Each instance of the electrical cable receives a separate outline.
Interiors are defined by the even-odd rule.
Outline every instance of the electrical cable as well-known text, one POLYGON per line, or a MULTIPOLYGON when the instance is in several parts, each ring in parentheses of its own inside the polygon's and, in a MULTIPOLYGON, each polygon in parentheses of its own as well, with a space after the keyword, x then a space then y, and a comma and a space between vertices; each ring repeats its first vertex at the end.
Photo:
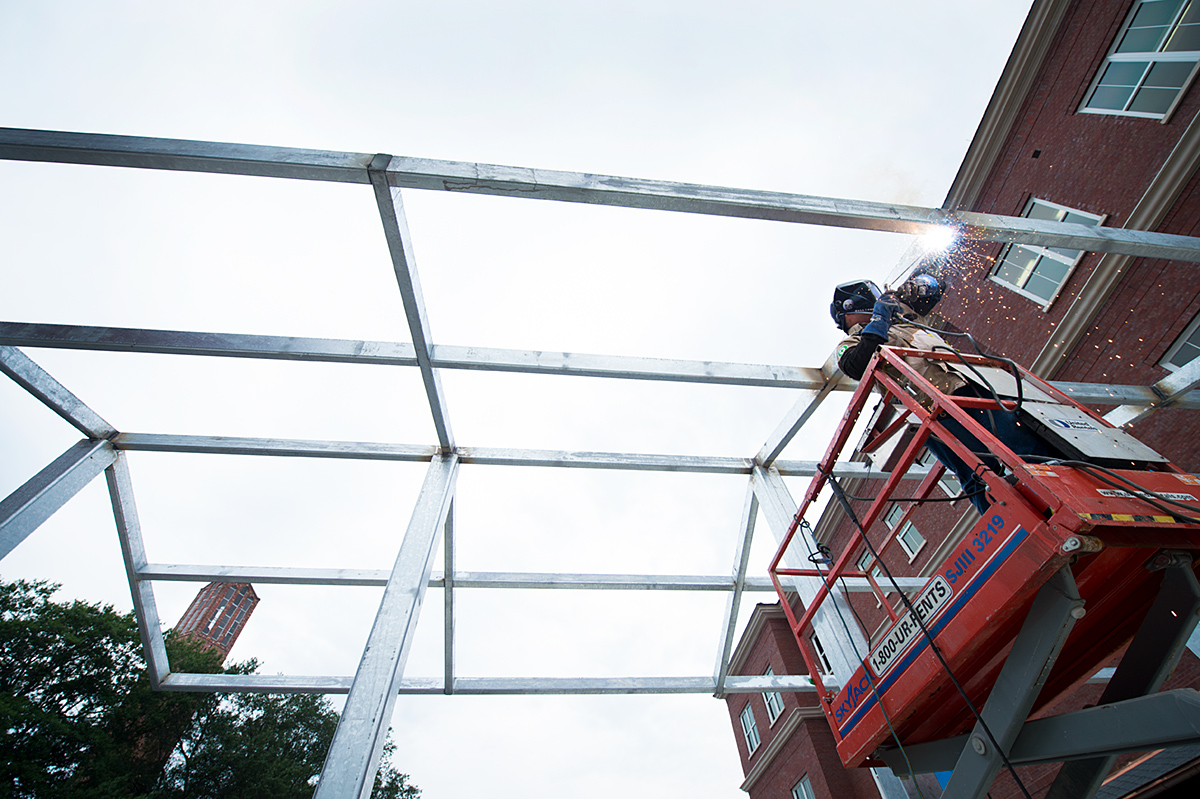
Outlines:
MULTIPOLYGON (((864 657, 859 652, 853 636, 841 610, 836 597, 831 596, 834 608, 846 633, 846 639, 849 643, 865 674, 890 732, 905 761, 920 799, 925 799, 918 782, 911 762, 884 706, 882 697, 864 657)), ((811 528, 805 519, 800 519, 801 531, 809 530, 809 536, 800 535, 809 553, 808 558, 820 573, 820 561, 816 559, 808 540, 811 535, 811 528)), ((848 606, 858 622, 861 629, 867 629, 853 607, 853 604, 847 601, 848 606)), ((843 577, 842 582, 843 590, 848 594, 843 577)))
MULTIPOLYGON (((916 622, 946 673, 971 712, 975 717, 1026 799, 1032 799, 1031 795, 1021 779, 1017 774, 1014 767, 981 715, 952 671, 920 615, 916 612, 906 594, 902 591, 886 564, 880 558, 837 480, 832 474, 826 473, 832 490, 849 518, 859 530, 866 545, 872 556, 883 571, 900 597, 903 605, 916 622)), ((870 673, 864 661, 864 671, 869 677, 870 673)))

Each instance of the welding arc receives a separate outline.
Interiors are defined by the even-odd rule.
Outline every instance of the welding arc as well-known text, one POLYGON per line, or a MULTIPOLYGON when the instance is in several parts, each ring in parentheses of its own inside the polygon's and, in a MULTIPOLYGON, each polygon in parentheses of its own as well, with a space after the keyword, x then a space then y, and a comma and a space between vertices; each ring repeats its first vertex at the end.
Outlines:
MULTIPOLYGON (((1026 799, 1032 799, 1031 795, 1015 770, 1004 749, 1000 747, 995 737, 948 664, 920 615, 916 612, 907 596, 899 587, 889 569, 879 556, 841 487, 836 477, 829 473, 827 475, 832 491, 845 512, 860 532, 863 540, 875 561, 882 569, 895 590, 900 596, 902 604, 915 620, 933 652, 965 703, 980 725, 1026 799)), ((864 671, 869 677, 870 673, 864 662, 864 671)), ((882 711, 882 701, 880 697, 880 706, 882 711)))

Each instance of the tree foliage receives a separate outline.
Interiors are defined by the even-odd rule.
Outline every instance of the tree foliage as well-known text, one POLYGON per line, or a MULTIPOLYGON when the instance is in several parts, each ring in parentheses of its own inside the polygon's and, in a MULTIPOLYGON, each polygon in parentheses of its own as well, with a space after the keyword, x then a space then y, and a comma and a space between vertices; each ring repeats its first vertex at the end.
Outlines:
MULTIPOLYGON (((126 796, 147 799, 235 799, 264 796, 309 798, 339 717, 324 697, 305 695, 169 693, 151 690, 134 618, 105 606, 52 601, 57 585, 19 581, 0 584, 0 799, 106 799, 126 796)), ((221 672, 221 655, 191 641, 168 636, 167 647, 173 670, 185 672, 221 672)), ((421 793, 389 763, 393 746, 388 741, 373 795, 390 799, 415 799, 421 793)), ((258 665, 253 662, 232 666, 228 671, 251 672, 258 665)))

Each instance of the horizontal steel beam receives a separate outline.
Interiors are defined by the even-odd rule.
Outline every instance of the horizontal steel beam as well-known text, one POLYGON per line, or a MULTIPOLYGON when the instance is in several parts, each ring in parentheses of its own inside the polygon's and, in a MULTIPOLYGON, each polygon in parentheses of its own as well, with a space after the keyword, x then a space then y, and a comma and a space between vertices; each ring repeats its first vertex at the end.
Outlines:
MULTIPOLYGON (((455 679, 453 694, 484 695, 676 694, 694 693, 711 695, 716 688, 713 677, 559 678, 459 678, 455 679)), ((161 684, 164 691, 213 692, 347 694, 352 680, 351 676, 313 676, 206 674, 181 673, 168 675, 161 684)), ((810 677, 794 675, 777 675, 772 677, 756 676, 751 677, 731 676, 726 679, 726 693, 753 693, 771 691, 794 693, 816 693, 810 677)), ((432 678, 406 678, 400 682, 399 695, 432 694, 443 695, 445 686, 442 677, 432 678)))
MULTIPOLYGON (((735 587, 735 578, 727 576, 693 575, 570 574, 566 573, 470 572, 456 572, 453 581, 455 588, 710 591, 732 591, 735 587)), ((243 582, 273 584, 383 587, 390 573, 386 570, 319 568, 217 566, 172 564, 148 564, 137 571, 140 580, 196 582, 243 582)), ((769 578, 746 577, 744 590, 766 592, 775 590, 769 578)), ((848 591, 867 593, 873 590, 864 578, 845 578, 848 591)), ((896 578, 903 590, 916 590, 924 586, 922 578, 896 578)), ((427 586, 435 588, 444 588, 444 575, 435 571, 427 586)))
MULTIPOLYGON (((141 329, 113 328, 12 322, 0 322, 0 345, 106 351, 383 365, 417 367, 414 347, 408 343, 141 329)), ((430 359, 434 368, 445 369, 540 374, 798 389, 821 389, 827 384, 821 370, 801 367, 522 350, 461 346, 433 345, 430 359)), ((834 387, 842 391, 853 386, 844 382, 834 387)))
MULTIPOLYGON (((111 441, 118 450, 193 453, 426 462, 438 451, 434 446, 360 442, 132 433, 121 433, 111 441)), ((618 470, 680 472, 745 475, 751 472, 753 465, 751 459, 724 457, 457 447, 460 463, 475 465, 550 467, 618 470)), ((868 463, 840 462, 835 472, 841 477, 886 479, 890 474, 872 469, 868 463)), ((808 477, 817 473, 817 461, 777 461, 774 466, 782 476, 808 477)), ((927 473, 927 467, 915 467, 905 474, 905 479, 922 479, 927 473)))
MULTIPOLYGON (((1200 240, 1182 236, 968 212, 949 214, 941 209, 866 201, 591 174, 394 156, 389 158, 386 173, 387 186, 583 203, 917 234, 950 225, 964 238, 1015 242, 1200 262, 1200 240)), ((374 154, 53 131, 0 128, 0 159, 72 163, 245 175, 367 184, 374 154)))

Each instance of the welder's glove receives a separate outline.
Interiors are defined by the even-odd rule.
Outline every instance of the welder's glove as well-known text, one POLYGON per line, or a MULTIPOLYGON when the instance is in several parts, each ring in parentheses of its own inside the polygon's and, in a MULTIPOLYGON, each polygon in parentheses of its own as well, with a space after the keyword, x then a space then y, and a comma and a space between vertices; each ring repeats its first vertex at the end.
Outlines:
POLYGON ((862 335, 873 335, 886 341, 893 314, 897 306, 886 298, 881 298, 874 304, 871 321, 862 329, 862 335))

